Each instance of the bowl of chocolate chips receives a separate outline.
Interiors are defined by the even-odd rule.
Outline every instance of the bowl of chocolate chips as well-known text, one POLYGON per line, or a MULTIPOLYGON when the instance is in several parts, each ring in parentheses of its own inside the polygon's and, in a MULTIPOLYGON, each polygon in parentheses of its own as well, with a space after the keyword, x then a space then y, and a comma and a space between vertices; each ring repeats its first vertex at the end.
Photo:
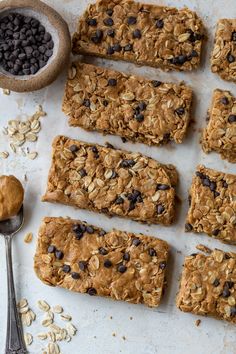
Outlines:
POLYGON ((66 67, 69 61, 71 48, 71 39, 68 27, 66 23, 60 15, 52 8, 39 0, 4 0, 0 2, 0 87, 6 89, 18 92, 22 92, 35 91, 51 84, 66 67))

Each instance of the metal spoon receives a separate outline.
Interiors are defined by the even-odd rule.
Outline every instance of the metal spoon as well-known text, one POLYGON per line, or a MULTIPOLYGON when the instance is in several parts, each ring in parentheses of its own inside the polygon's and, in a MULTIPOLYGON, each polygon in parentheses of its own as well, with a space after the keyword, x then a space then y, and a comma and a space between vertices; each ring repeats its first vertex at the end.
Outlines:
POLYGON ((5 350, 5 354, 22 354, 27 353, 23 337, 22 327, 18 312, 17 310, 15 293, 13 273, 12 264, 12 252, 11 248, 12 240, 13 236, 20 230, 24 222, 23 205, 18 214, 14 217, 10 219, 0 222, 0 235, 4 236, 5 240, 6 250, 7 276, 8 290, 8 305, 7 328, 6 345, 5 350))

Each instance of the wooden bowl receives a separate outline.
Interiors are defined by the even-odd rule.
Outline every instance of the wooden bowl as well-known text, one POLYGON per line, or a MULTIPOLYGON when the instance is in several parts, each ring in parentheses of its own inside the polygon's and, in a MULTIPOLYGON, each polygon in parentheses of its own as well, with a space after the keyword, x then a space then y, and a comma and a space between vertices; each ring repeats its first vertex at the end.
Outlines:
POLYGON ((0 3, 0 18, 12 12, 20 13, 24 15, 33 17, 40 21, 40 22, 51 35, 54 42, 53 55, 49 59, 46 65, 33 75, 14 76, 3 69, 0 61, 0 87, 6 89, 18 92, 26 92, 38 90, 51 84, 64 69, 68 65, 71 51, 71 39, 67 23, 63 19, 54 9, 39 0, 2 0, 0 3))

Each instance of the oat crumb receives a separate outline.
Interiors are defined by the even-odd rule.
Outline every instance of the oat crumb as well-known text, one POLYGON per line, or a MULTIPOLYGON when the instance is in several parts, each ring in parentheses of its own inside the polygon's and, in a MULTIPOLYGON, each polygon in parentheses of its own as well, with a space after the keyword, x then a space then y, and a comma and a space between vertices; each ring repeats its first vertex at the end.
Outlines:
POLYGON ((208 254, 211 254, 212 252, 212 250, 208 247, 202 244, 198 244, 196 247, 196 249, 197 249, 208 254))
POLYGON ((113 337, 116 337, 116 333, 114 331, 112 334, 113 337))
POLYGON ((32 241, 33 237, 33 236, 32 232, 30 232, 26 234, 24 238, 24 242, 26 243, 30 243, 32 241))
POLYGON ((195 325, 198 327, 200 325, 201 321, 202 320, 198 319, 195 321, 195 325))
POLYGON ((124 336, 121 337, 123 338, 121 339, 126 340, 126 337, 124 336))
POLYGON ((111 317, 110 315, 110 319, 113 319, 112 315, 111 317))
POLYGON ((130 320, 133 320, 133 318, 134 317, 130 316, 130 320))

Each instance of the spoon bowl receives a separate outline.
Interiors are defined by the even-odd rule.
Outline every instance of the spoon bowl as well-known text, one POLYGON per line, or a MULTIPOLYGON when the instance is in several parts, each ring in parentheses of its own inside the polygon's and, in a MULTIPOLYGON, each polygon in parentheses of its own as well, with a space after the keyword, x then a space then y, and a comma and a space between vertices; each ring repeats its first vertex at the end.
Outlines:
POLYGON ((2 221, 0 221, 0 234, 3 236, 8 236, 12 235, 12 236, 19 231, 22 227, 24 222, 24 219, 23 204, 19 212, 15 217, 2 221))

